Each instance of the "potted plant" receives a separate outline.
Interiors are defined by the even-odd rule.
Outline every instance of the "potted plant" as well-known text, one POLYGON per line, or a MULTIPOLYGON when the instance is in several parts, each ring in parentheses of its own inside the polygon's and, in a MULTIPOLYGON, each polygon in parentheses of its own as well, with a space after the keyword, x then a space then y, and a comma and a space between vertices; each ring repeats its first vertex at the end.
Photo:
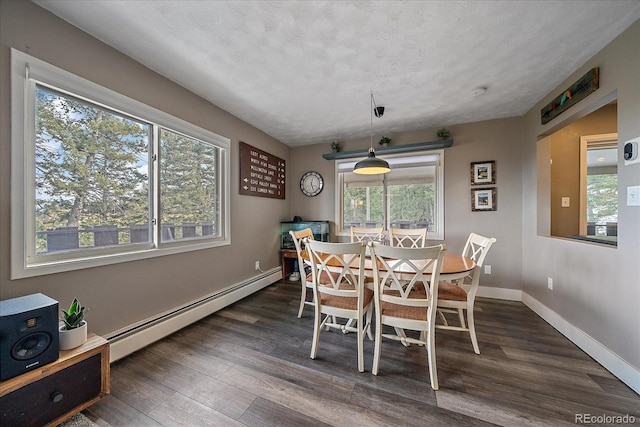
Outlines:
POLYGON ((87 341, 87 323, 84 319, 86 308, 79 302, 77 298, 74 298, 68 310, 62 310, 62 323, 59 328, 60 348, 62 350, 68 350, 79 346, 83 344, 87 341))
POLYGON ((437 131, 437 136, 442 139, 448 139, 450 136, 450 131, 445 128, 442 128, 437 131))
POLYGON ((379 144, 384 147, 388 146, 391 141, 391 139, 385 136, 384 136, 380 139, 379 144))
POLYGON ((331 143, 331 147, 333 153, 338 152, 340 151, 340 147, 339 143, 334 141, 334 142, 331 143))

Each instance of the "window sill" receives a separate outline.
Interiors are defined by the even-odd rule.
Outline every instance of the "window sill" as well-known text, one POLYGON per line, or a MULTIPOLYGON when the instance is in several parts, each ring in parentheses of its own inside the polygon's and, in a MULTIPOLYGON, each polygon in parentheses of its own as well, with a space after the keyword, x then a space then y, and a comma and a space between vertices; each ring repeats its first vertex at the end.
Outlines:
POLYGON ((576 240, 594 243, 604 245, 617 247, 617 236, 588 236, 574 235, 570 237, 576 240))

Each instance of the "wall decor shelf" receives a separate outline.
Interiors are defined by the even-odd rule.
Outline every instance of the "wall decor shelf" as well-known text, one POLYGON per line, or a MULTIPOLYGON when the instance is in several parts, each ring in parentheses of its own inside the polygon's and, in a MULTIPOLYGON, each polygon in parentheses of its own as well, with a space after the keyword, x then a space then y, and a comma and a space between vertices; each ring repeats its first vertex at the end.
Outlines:
MULTIPOLYGON (((404 153, 428 150, 447 148, 453 145, 453 139, 446 139, 444 140, 440 140, 402 145, 377 148, 375 150, 376 155, 404 153)), ((368 153, 369 149, 330 153, 323 154, 322 157, 327 160, 346 159, 360 157, 366 157, 368 153)))

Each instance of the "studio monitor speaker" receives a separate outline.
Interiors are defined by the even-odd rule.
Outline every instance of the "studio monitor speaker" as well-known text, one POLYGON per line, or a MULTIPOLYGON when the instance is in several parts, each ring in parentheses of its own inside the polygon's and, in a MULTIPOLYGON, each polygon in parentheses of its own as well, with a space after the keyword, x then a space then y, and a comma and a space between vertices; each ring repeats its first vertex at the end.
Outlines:
POLYGON ((0 301, 0 380, 5 380, 54 361, 59 358, 58 302, 40 293, 0 301))

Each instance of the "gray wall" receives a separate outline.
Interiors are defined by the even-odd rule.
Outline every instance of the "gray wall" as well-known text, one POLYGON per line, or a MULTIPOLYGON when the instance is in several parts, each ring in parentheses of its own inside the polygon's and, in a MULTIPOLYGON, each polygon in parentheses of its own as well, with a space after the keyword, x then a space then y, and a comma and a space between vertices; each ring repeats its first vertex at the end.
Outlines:
POLYGON ((640 208, 626 206, 626 187, 640 184, 640 164, 625 166, 620 155, 618 166, 619 191, 618 248, 605 247, 566 239, 539 236, 537 232, 536 207, 536 154, 537 142, 543 135, 547 135, 597 108, 605 96, 617 90, 618 100, 618 129, 620 154, 625 141, 640 135, 640 21, 638 21, 545 97, 526 114, 523 120, 523 177, 522 181, 523 225, 523 278, 522 287, 525 292, 634 367, 640 370, 640 309, 640 280, 637 268, 640 263, 640 208), (540 125, 540 109, 589 70, 596 66, 600 67, 600 88, 566 112, 546 125, 540 125), (547 290, 547 277, 554 278, 554 290, 547 290))
MULTIPOLYGON (((521 289, 521 259, 522 243, 519 231, 522 227, 521 202, 521 118, 511 118, 458 125, 449 127, 454 141, 452 147, 445 149, 445 242, 449 251, 460 253, 470 232, 474 232, 498 238, 484 263, 492 266, 492 274, 481 276, 483 285, 501 288, 521 289), (485 212, 471 212, 470 162, 496 160, 497 211, 485 212)), ((326 190, 316 197, 307 197, 297 188, 287 189, 291 199, 291 215, 299 215, 306 219, 330 219, 335 239, 335 162, 322 159, 321 154, 330 152, 330 140, 325 144, 291 148, 290 187, 297 187, 302 173, 312 170, 320 172, 326 181, 326 190)), ((392 145, 399 145, 436 140, 437 128, 386 135, 392 139, 392 145)), ((369 138, 341 142, 342 151, 366 149, 370 146, 369 138)), ((384 126, 384 116, 376 125, 377 130, 384 126)), ((381 138, 374 134, 374 143, 381 138)))
POLYGON ((288 161, 289 148, 260 131, 148 69, 34 4, 27 1, 1 1, 0 6, 0 91, 0 268, 0 298, 5 299, 27 294, 42 292, 66 305, 76 296, 90 309, 87 318, 92 332, 106 334, 255 276, 254 263, 259 260, 263 270, 279 267, 279 221, 289 219, 289 201, 238 195, 238 142, 243 141, 288 161), (10 46, 118 92, 231 139, 231 245, 227 246, 102 267, 18 280, 10 280, 10 170, 11 166, 10 87, 10 46))

